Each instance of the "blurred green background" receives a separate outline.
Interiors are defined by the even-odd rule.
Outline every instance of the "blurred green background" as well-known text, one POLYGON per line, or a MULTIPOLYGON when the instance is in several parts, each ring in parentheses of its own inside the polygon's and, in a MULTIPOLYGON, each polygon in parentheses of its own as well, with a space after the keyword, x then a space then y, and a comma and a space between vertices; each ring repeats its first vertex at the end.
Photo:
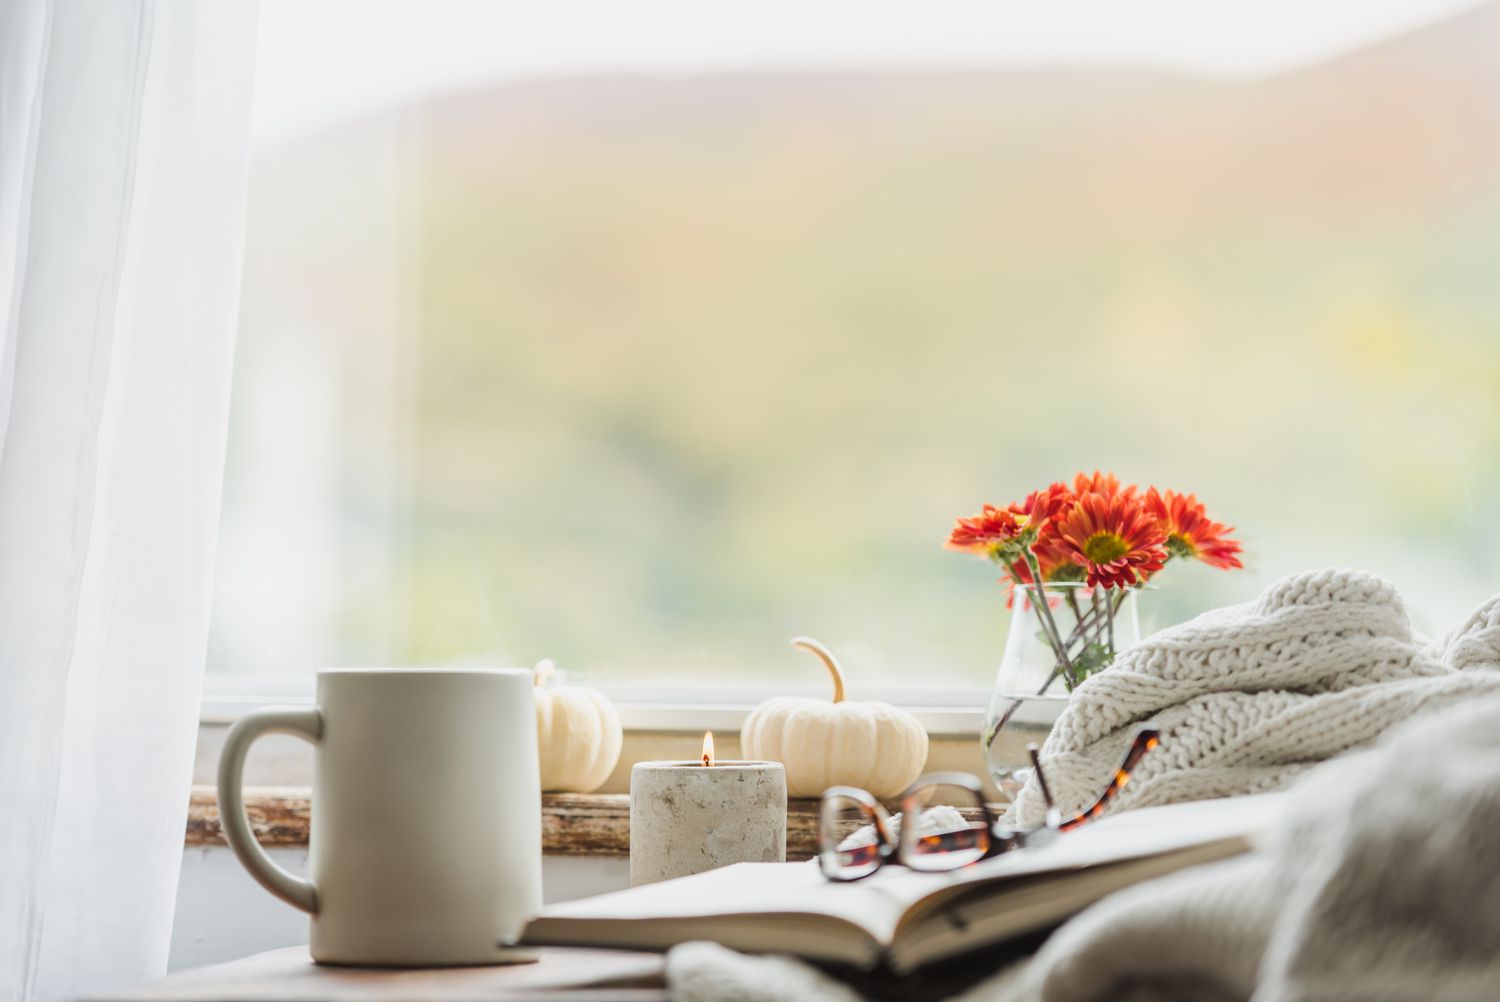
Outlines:
POLYGON ((1382 573, 1405 589, 1420 628, 1440 631, 1500 586, 1500 281, 1500 72, 1461 20, 1283 76, 1237 83, 1105 69, 603 77, 515 84, 403 106, 265 150, 256 158, 211 664, 215 671, 278 676, 334 664, 558 661, 584 678, 700 685, 820 681, 784 639, 808 632, 842 652, 861 686, 985 686, 1000 655, 1006 621, 994 567, 938 548, 953 518, 1089 468, 1195 493, 1246 542, 1246 572, 1170 565, 1144 611, 1160 623, 1253 595, 1268 580, 1299 569, 1342 564, 1382 573))

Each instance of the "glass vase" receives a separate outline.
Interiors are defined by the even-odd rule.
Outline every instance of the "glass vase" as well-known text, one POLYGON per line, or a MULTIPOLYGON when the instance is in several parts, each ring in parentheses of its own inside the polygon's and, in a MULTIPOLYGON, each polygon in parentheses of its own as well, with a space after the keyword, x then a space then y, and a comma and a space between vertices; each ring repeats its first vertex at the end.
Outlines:
POLYGON ((990 774, 1006 801, 1012 801, 1031 774, 1028 744, 1042 744, 1067 703, 1074 684, 1111 664, 1116 653, 1135 643, 1140 637, 1137 597, 1139 589, 1117 590, 1093 588, 1081 582, 1058 582, 1045 585, 1050 623, 1041 615, 1033 586, 1014 589, 1011 623, 980 740, 990 774), (1065 668, 1051 639, 1053 626, 1067 653, 1071 673, 1065 668))

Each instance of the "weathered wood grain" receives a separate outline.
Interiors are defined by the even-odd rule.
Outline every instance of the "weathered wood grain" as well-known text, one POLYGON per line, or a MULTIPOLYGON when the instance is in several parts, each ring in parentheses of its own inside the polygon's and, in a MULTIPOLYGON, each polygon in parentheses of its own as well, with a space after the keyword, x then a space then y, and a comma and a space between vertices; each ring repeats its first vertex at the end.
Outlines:
MULTIPOLYGON (((542 799, 543 851, 548 854, 626 857, 629 853, 629 796, 624 794, 545 794, 542 799)), ((247 788, 244 797, 252 829, 264 846, 299 847, 307 845, 311 810, 308 790, 293 788, 247 788)), ((817 852, 818 800, 794 799, 788 802, 787 835, 787 858, 794 861, 812 858, 817 852)), ((186 839, 188 845, 224 845, 214 787, 199 786, 192 789, 186 839)))
MULTIPOLYGON (((245 789, 243 798, 252 829, 260 842, 267 847, 289 847, 306 846, 310 820, 310 803, 309 790, 295 788, 263 787, 245 789)), ((220 823, 215 789, 210 786, 194 786, 191 793, 186 838, 187 845, 226 845, 220 823)))
POLYGON ((585 855, 629 857, 629 796, 625 794, 543 794, 542 803, 543 852, 557 855, 585 855))

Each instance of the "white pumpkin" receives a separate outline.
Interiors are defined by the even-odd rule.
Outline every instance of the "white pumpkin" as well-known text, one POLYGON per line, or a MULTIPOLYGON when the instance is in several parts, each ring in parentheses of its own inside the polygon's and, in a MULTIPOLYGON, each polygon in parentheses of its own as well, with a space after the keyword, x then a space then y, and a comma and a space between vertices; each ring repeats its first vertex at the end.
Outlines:
POLYGON ((897 796, 921 773, 927 759, 928 735, 914 716, 887 703, 845 701, 844 677, 838 662, 825 646, 809 638, 797 637, 790 643, 819 657, 832 675, 834 689, 832 702, 806 698, 777 697, 760 704, 746 720, 740 736, 744 758, 784 763, 789 797, 816 797, 832 785, 857 786, 884 800, 897 796))
POLYGON ((551 661, 543 661, 537 665, 534 676, 541 783, 543 792, 591 793, 603 784, 615 767, 621 754, 623 734, 617 711, 607 697, 592 688, 564 685, 548 686, 544 684, 554 668, 551 661))

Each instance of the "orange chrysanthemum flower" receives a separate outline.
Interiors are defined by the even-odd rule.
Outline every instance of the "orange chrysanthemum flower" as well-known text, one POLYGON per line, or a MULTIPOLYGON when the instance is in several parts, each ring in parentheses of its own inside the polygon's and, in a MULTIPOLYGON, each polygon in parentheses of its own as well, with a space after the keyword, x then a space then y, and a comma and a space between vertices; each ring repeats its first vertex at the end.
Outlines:
POLYGON ((1163 546, 1167 534, 1138 498, 1122 493, 1111 496, 1094 492, 1082 495, 1058 523, 1059 544, 1075 564, 1086 569, 1088 585, 1099 587, 1130 587, 1142 582, 1162 567, 1167 556, 1163 546))
MULTIPOLYGON (((1052 512, 1041 527, 1032 549, 1039 564, 1044 581, 1071 578, 1071 572, 1077 569, 1067 552, 1061 544, 1059 533, 1059 525, 1062 515, 1072 508, 1076 502, 1074 495, 1065 489, 1056 490, 1046 502, 1052 512)), ((1061 484, 1053 488, 1062 488, 1061 484)))
POLYGON ((1153 486, 1145 496, 1146 508, 1157 521, 1166 535, 1165 546, 1171 555, 1197 559, 1220 569, 1243 568, 1239 557, 1243 546, 1237 541, 1226 538, 1233 528, 1207 518, 1205 506, 1192 494, 1180 494, 1170 490, 1161 495, 1153 486))
POLYGON ((1119 479, 1115 474, 1096 470, 1091 476, 1081 472, 1075 475, 1073 492, 1078 498, 1093 492, 1109 498, 1120 496, 1132 500, 1140 490, 1135 484, 1127 485, 1122 489, 1119 479))
POLYGON ((1025 514, 1030 520, 1028 524, 1040 528, 1051 522, 1071 505, 1075 497, 1062 482, 1054 482, 1044 489, 1030 493, 1022 503, 1010 505, 1010 510, 1019 514, 1025 514))
POLYGON ((1007 508, 1000 508, 986 504, 978 515, 967 518, 958 518, 945 546, 950 549, 993 556, 1005 545, 1017 539, 1026 528, 1029 521, 1027 516, 1007 508))

